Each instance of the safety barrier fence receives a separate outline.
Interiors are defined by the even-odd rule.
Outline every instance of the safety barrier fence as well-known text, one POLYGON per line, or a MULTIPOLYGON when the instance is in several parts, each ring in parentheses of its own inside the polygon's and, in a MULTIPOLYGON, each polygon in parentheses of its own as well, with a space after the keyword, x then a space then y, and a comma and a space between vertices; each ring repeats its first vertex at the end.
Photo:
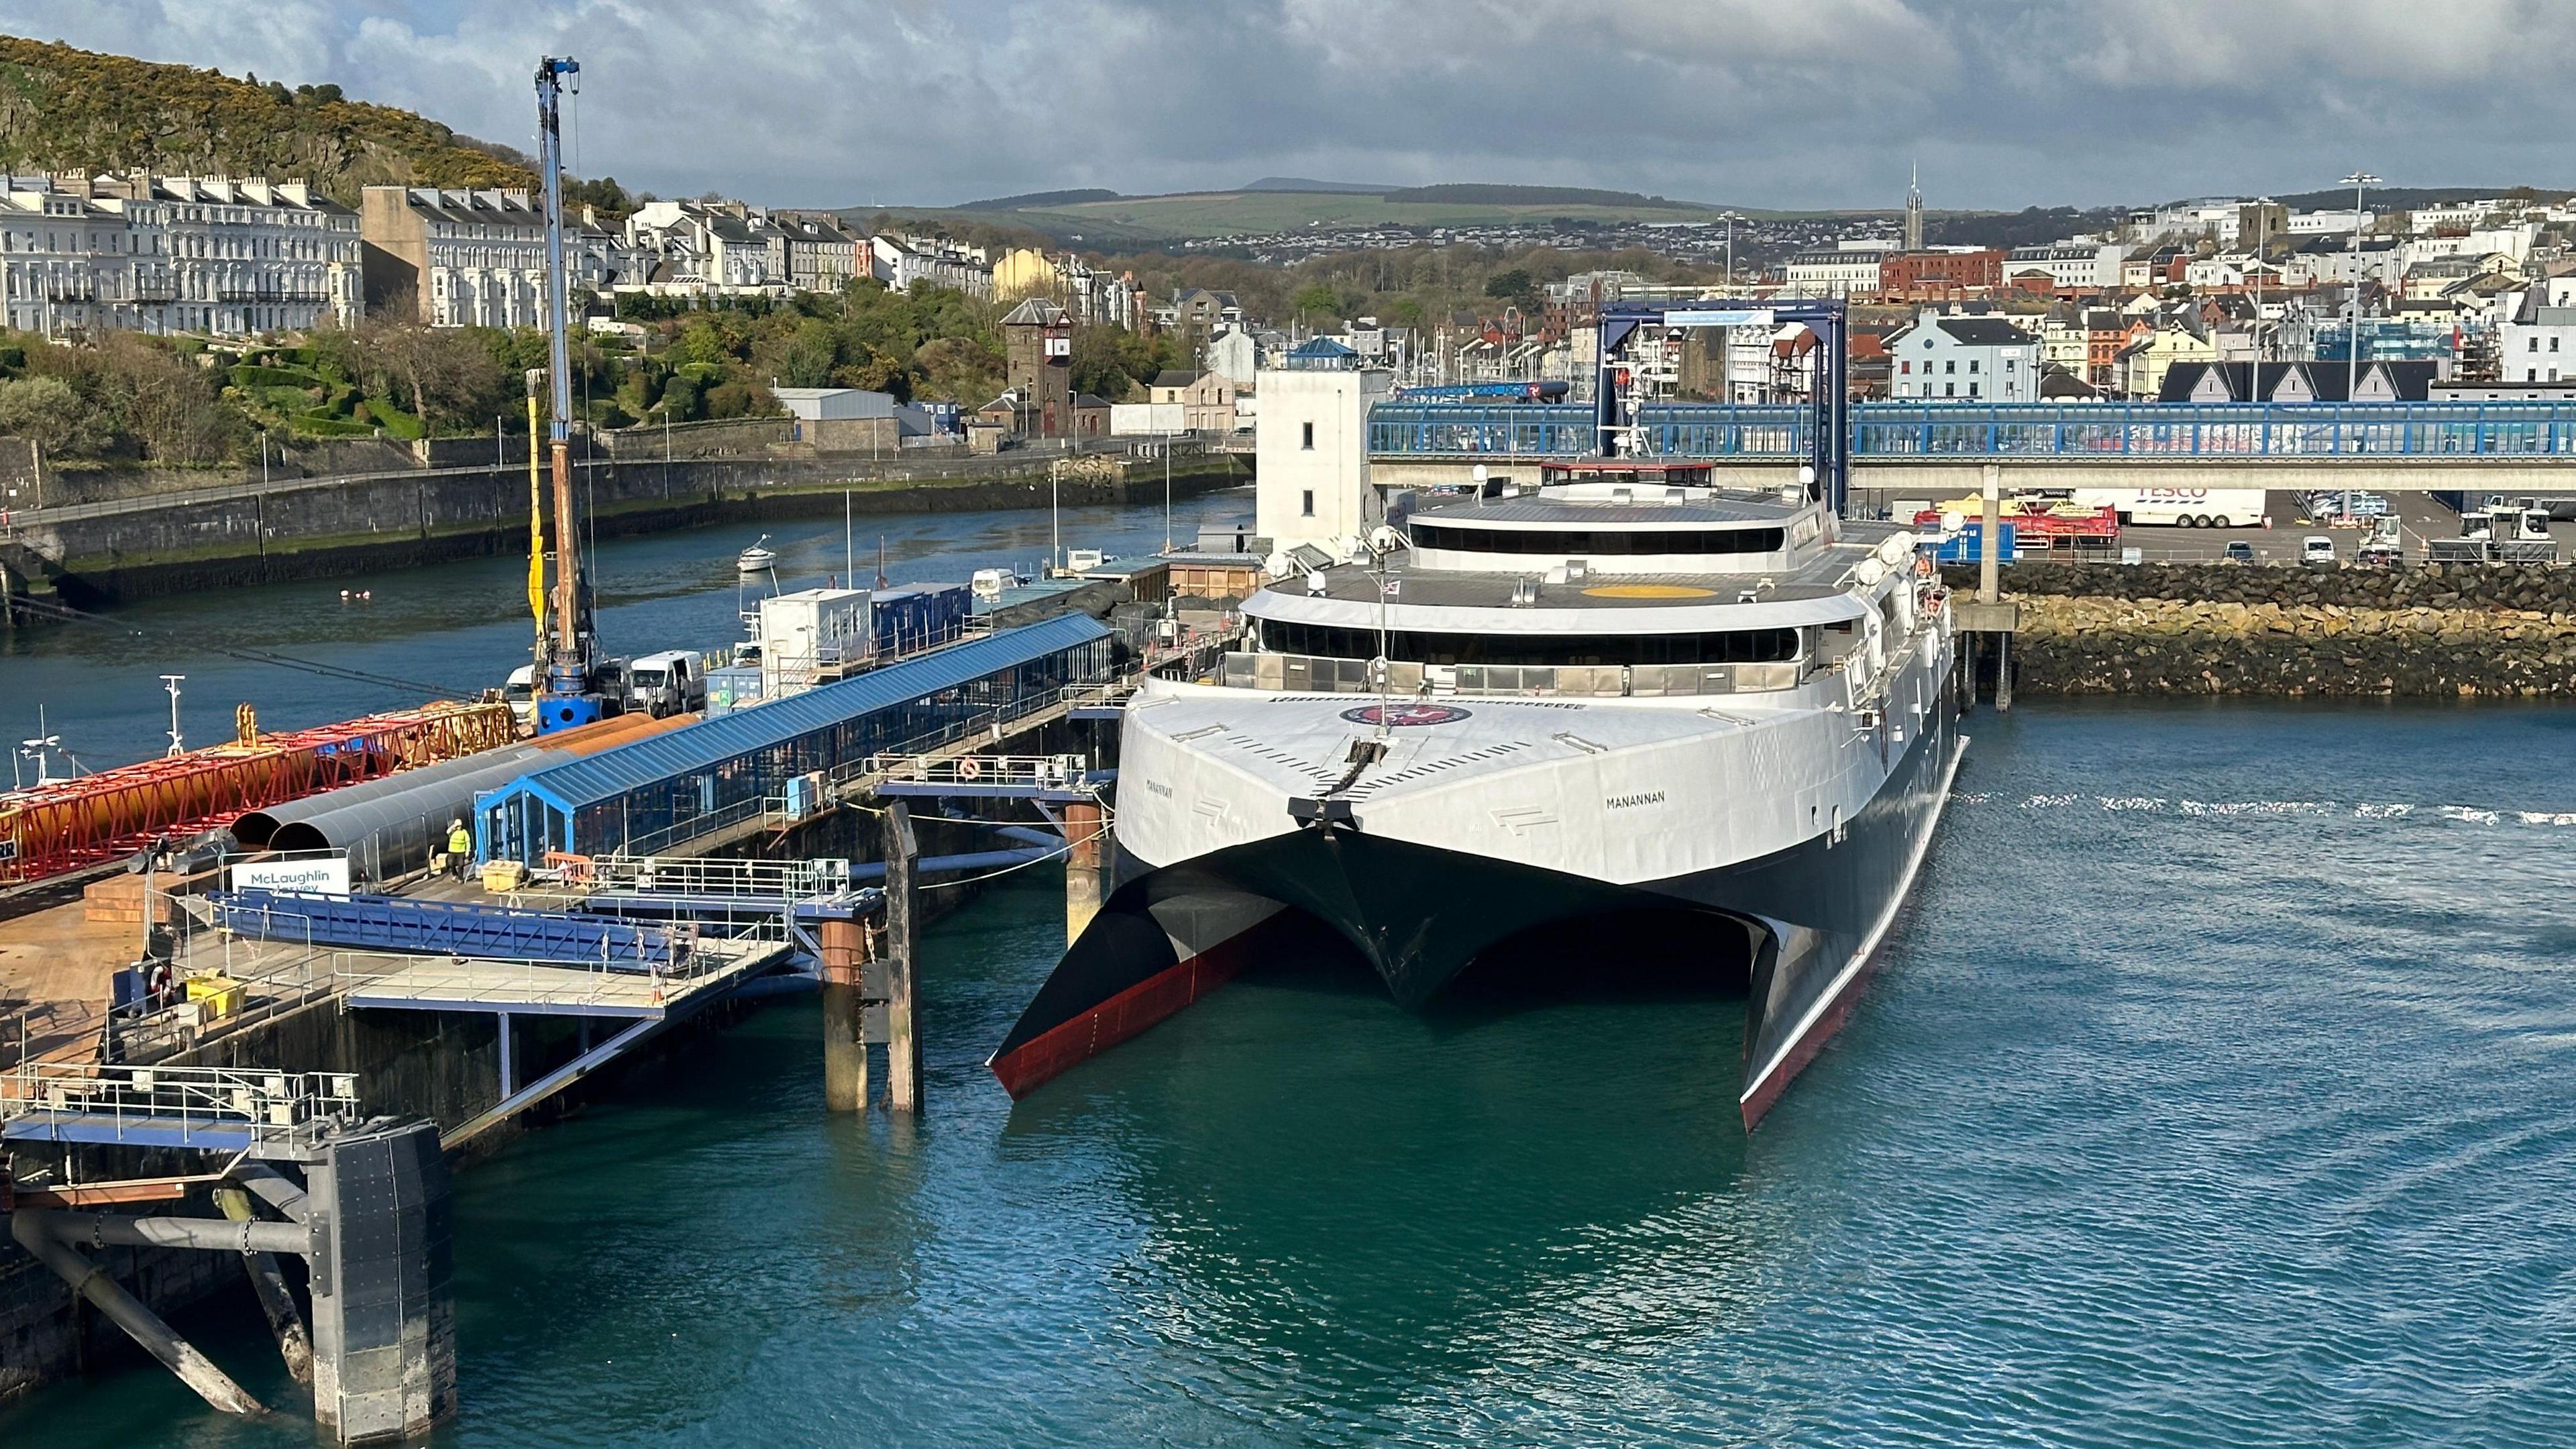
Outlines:
MULTIPOLYGON (((1850 447, 1854 458, 2059 457, 2091 461, 2211 459, 2445 461, 2485 458, 2576 458, 2576 406, 2544 402, 2461 402, 2314 404, 2004 403, 1933 401, 1870 401, 1852 406, 1850 447)), ((1600 432, 1588 404, 1384 403, 1370 410, 1369 446, 1373 455, 1397 457, 1585 456, 1600 452, 1600 432)), ((1800 404, 1648 404, 1616 430, 1623 453, 1701 459, 1791 460, 1809 456, 1814 413, 1800 404)))

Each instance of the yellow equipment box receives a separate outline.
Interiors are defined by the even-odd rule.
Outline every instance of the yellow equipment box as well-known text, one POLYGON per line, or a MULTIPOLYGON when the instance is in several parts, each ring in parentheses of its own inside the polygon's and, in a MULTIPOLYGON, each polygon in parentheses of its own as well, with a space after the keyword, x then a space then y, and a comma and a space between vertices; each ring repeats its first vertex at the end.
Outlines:
POLYGON ((221 975, 190 977, 184 985, 187 1000, 200 1003, 200 1021, 214 1021, 233 1015, 241 1009, 243 998, 243 987, 240 982, 221 975))

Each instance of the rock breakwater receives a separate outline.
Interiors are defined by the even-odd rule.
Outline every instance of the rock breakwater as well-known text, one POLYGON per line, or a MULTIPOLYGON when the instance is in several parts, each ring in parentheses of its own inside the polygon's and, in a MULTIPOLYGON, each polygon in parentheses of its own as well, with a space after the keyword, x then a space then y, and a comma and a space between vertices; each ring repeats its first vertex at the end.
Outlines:
MULTIPOLYGON (((2020 630, 2014 642, 2015 690, 2027 694, 2229 694, 2281 696, 2576 697, 2576 569, 2532 566, 2431 565, 2393 570, 2187 565, 2093 566, 2029 563, 2005 571, 2008 594, 2020 607, 2020 630)), ((1973 571, 1952 570, 1953 587, 1972 587, 1973 571)))

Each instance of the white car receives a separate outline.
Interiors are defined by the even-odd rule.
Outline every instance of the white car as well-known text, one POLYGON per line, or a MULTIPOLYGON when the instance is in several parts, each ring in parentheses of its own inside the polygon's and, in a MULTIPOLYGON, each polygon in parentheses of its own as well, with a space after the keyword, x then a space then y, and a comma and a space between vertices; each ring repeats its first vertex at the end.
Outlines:
POLYGON ((2325 564, 2330 566, 2338 562, 2334 542, 2329 536, 2311 535, 2303 539, 2301 549, 2301 561, 2303 565, 2325 564))

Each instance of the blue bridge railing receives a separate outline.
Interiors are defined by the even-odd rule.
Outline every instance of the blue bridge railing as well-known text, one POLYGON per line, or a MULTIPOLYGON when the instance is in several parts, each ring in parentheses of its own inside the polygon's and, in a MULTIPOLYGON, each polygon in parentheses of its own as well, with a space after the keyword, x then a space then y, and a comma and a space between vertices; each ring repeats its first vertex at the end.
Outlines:
MULTIPOLYGON (((2392 403, 2337 405, 2189 404, 2007 404, 1879 400, 1852 407, 1852 451, 1856 457, 2075 457, 2089 460, 2207 458, 2439 460, 2475 457, 2565 457, 2576 461, 2576 405, 2533 402, 2392 403)), ((1371 407, 1368 444, 1374 456, 1587 456, 1597 450, 1592 411, 1586 404, 1382 403, 1371 407)), ((1805 456, 1813 416, 1800 405, 1649 404, 1641 411, 1636 451, 1652 456, 1791 460, 1805 456)))

